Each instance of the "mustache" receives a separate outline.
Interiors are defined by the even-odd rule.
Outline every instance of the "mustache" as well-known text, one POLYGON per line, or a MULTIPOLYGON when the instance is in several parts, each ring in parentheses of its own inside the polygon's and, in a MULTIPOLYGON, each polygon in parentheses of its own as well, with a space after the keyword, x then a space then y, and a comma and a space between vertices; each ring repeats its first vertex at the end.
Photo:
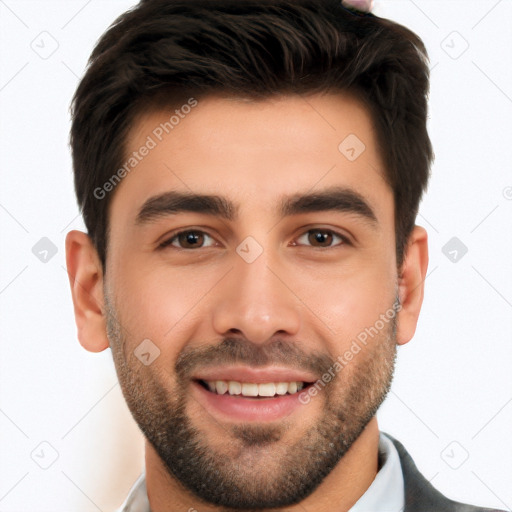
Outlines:
POLYGON ((277 340, 271 343, 263 345, 255 344, 245 339, 226 337, 217 345, 211 345, 192 348, 185 348, 179 355, 175 364, 175 372, 182 379, 190 378, 197 368, 204 368, 222 365, 231 365, 242 364, 252 367, 263 367, 277 365, 299 370, 308 371, 320 377, 336 362, 329 355, 315 351, 306 354, 299 346, 297 342, 290 342, 283 340, 277 340))

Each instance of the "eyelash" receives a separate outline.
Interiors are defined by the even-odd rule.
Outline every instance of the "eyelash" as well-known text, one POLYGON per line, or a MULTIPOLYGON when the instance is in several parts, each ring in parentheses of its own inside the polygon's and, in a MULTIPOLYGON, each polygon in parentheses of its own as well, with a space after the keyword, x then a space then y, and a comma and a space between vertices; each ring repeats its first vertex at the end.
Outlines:
MULTIPOLYGON (((312 232, 319 232, 337 237, 341 240, 341 243, 325 247, 318 247, 310 245, 310 247, 318 249, 328 249, 345 245, 351 245, 350 240, 345 235, 333 230, 325 228, 311 228, 300 235, 298 239, 312 232)), ((204 231, 199 229, 185 229, 171 234, 171 237, 162 242, 158 247, 160 249, 164 249, 172 245, 173 241, 178 239, 179 236, 186 233, 199 233, 207 236, 213 239, 213 237, 204 231)), ((196 250, 198 248, 186 248, 173 246, 174 248, 185 251, 196 250)), ((292 245, 296 246, 299 245, 295 243, 292 245)), ((206 247, 197 247, 200 249, 206 247)))

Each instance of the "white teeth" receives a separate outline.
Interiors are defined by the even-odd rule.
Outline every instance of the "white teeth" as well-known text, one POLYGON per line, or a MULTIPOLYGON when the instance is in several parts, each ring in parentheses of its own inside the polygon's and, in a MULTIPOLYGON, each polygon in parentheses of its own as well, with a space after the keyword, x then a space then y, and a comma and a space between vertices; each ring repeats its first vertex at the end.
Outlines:
POLYGON ((284 382, 280 382, 276 384, 276 393, 279 395, 285 395, 288 391, 288 383, 284 382))
POLYGON ((218 394, 225 394, 228 390, 228 384, 224 381, 217 381, 215 382, 216 388, 216 390, 218 394))
POLYGON ((230 395, 240 395, 242 392, 242 387, 241 383, 233 381, 228 382, 228 391, 230 395))
POLYGON ((243 383, 236 381, 225 381, 219 380, 217 381, 204 381, 210 391, 219 394, 240 395, 250 397, 273 397, 279 395, 293 394, 303 389, 305 384, 302 382, 290 382, 264 383, 260 384, 254 383, 243 383))
POLYGON ((243 383, 242 386, 242 395, 247 396, 254 397, 258 396, 258 384, 250 383, 243 383))
POLYGON ((258 392, 259 396, 263 396, 270 397, 274 396, 276 394, 275 385, 274 383, 266 383, 264 384, 259 384, 258 388, 258 392))

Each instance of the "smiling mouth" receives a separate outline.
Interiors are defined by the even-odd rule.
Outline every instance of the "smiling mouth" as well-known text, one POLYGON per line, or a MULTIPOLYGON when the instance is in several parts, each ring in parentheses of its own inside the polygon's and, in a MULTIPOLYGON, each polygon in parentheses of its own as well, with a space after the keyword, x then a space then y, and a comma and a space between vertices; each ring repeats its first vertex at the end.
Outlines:
POLYGON ((272 398, 281 396, 298 394, 298 393, 313 383, 296 381, 286 382, 252 383, 247 382, 216 380, 198 380, 197 382, 204 388, 214 394, 221 395, 227 395, 258 399, 265 398, 272 398))

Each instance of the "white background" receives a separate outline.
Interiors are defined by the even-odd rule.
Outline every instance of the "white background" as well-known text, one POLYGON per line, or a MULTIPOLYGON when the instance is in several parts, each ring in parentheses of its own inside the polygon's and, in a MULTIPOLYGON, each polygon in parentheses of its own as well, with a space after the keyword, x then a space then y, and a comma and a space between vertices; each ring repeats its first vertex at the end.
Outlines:
MULTIPOLYGON (((1 345, 0 370, 0 512, 110 511, 120 504, 143 466, 142 439, 123 402, 109 351, 93 355, 82 349, 77 340, 64 257, 65 232, 83 227, 75 202, 68 145, 69 104, 94 43, 116 16, 134 4, 128 0, 36 0, 0 0, 0 167, 2 175, 0 194, 0 271, 1 345), (48 237, 56 246, 57 254, 44 264, 31 251, 42 237, 48 237)), ((512 29, 512 1, 377 0, 374 12, 404 24, 419 34, 429 49, 432 71, 429 127, 436 155, 432 179, 417 222, 429 231, 431 257, 424 305, 415 340, 400 349, 394 386, 379 414, 381 429, 400 439, 412 455, 421 471, 436 487, 453 499, 510 510, 512 506, 512 193, 512 29), (455 236, 469 249, 454 263, 441 250, 455 236)))

